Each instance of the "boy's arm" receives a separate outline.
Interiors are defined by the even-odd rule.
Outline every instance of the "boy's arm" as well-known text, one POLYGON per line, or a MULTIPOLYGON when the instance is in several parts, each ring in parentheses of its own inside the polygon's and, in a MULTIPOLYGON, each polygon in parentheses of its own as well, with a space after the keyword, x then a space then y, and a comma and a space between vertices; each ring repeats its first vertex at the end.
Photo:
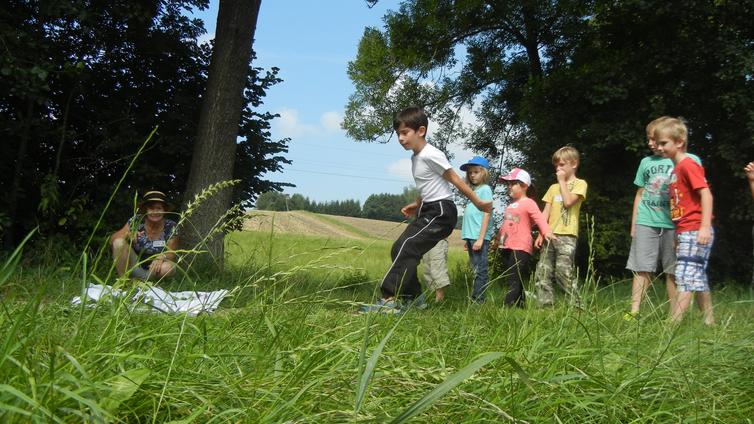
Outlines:
POLYGON ((745 170, 749 185, 750 190, 753 198, 754 196, 754 162, 749 162, 744 169, 745 170))
POLYGON ((492 201, 482 201, 471 188, 458 176, 452 168, 446 170, 442 175, 443 178, 451 183, 481 211, 489 213, 492 212, 492 201))
POLYGON ((698 190, 700 196, 702 213, 701 224, 698 233, 697 240, 699 244, 706 244, 710 242, 711 238, 711 224, 713 204, 713 197, 709 188, 702 188, 698 190))
POLYGON ((579 201, 580 195, 572 193, 568 190, 567 183, 564 171, 557 171, 556 174, 561 196, 563 203, 563 208, 568 209, 574 204, 579 201))
POLYGON ((642 187, 638 187, 633 204, 632 216, 631 221, 630 234, 632 238, 635 236, 635 230, 636 220, 638 209, 639 204, 641 201, 642 194, 645 188, 642 187))
POLYGON ((403 217, 408 218, 416 214, 416 210, 421 203, 421 197, 417 197, 415 201, 406 205, 402 208, 401 209, 401 213, 405 216, 403 217))

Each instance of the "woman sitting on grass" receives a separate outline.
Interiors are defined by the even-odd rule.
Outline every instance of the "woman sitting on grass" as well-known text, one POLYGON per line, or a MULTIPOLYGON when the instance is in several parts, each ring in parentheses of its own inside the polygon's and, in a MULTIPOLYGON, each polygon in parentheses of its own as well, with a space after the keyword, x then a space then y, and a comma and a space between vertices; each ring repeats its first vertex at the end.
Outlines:
POLYGON ((165 194, 159 191, 150 191, 145 193, 139 205, 139 213, 130 219, 121 229, 114 233, 111 239, 112 249, 115 266, 119 277, 127 275, 133 278, 145 280, 157 280, 174 275, 176 255, 174 251, 178 248, 178 237, 176 231, 176 223, 164 216, 169 207, 165 194))

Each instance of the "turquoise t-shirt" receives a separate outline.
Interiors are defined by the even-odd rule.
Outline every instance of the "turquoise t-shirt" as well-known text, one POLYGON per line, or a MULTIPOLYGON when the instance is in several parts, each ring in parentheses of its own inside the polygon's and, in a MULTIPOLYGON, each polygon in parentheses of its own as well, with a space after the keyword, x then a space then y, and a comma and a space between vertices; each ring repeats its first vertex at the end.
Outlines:
MULTIPOLYGON (((464 239, 477 240, 480 232, 484 213, 478 209, 476 207, 473 203, 469 202, 464 211, 461 234, 461 238, 464 239)), ((474 191, 481 200, 487 200, 491 201, 493 198, 491 187, 485 184, 476 187, 474 191)), ((493 233, 493 227, 492 216, 490 218, 484 238, 486 240, 491 240, 493 233)))
MULTIPOLYGON (((636 224, 659 228, 675 228, 670 216, 668 189, 671 173, 674 167, 672 160, 654 155, 642 159, 633 182, 637 187, 644 188, 637 211, 636 224)), ((696 162, 701 164, 700 160, 696 155, 686 154, 696 162)))

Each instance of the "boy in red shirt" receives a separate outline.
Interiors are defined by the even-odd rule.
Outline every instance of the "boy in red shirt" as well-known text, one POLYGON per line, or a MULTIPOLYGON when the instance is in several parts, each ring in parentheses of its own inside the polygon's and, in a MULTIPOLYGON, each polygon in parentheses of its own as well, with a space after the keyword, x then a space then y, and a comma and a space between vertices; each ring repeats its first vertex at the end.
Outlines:
POLYGON ((680 322, 691 302, 692 294, 696 293, 697 302, 704 315, 704 324, 713 325, 714 321, 710 291, 707 275, 707 269, 711 247, 714 239, 712 224, 713 197, 706 180, 703 167, 687 156, 686 151, 688 130, 684 122, 675 117, 661 122, 655 127, 654 136, 658 148, 664 156, 671 159, 674 165, 669 186, 671 217, 676 226, 676 264, 675 273, 677 288, 677 297, 671 316, 672 322, 680 322))

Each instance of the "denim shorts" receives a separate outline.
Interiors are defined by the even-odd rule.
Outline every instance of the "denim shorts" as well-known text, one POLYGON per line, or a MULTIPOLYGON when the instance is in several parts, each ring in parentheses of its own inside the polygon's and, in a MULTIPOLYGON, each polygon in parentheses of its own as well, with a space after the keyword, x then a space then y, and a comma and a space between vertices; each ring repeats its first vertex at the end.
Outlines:
POLYGON ((678 292, 702 292, 710 290, 707 274, 707 267, 710 253, 714 238, 714 231, 712 231, 712 237, 709 243, 702 245, 697 242, 698 231, 691 231, 687 232, 677 233, 677 240, 675 277, 678 292))

